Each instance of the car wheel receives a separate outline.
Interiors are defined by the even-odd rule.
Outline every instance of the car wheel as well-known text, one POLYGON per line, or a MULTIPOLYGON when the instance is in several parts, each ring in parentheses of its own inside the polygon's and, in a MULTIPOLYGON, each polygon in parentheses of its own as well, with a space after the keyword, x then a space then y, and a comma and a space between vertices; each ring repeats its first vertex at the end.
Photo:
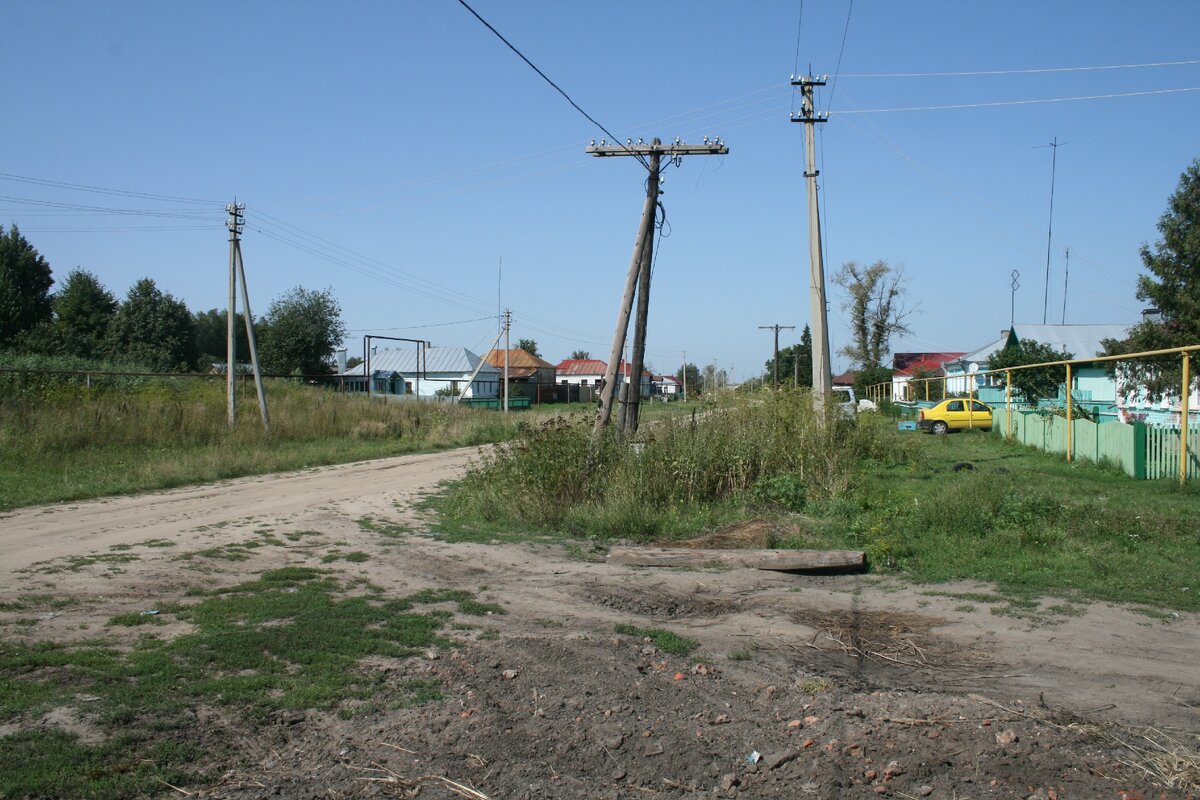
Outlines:
POLYGON ((947 423, 943 421, 936 421, 932 424, 931 429, 932 433, 938 435, 942 435, 947 433, 949 429, 947 423))

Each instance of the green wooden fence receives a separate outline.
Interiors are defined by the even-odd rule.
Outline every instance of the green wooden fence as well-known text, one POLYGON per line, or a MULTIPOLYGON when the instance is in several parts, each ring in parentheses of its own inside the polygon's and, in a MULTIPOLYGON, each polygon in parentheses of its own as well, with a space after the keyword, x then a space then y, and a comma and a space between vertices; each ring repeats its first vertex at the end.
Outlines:
MULTIPOLYGON (((1146 425, 1140 422, 1125 424, 1116 421, 1097 423, 1080 418, 1072 421, 1072 449, 1074 458, 1116 464, 1131 477, 1142 479, 1175 478, 1179 476, 1180 430, 1146 425)), ((1012 435, 1014 440, 1046 451, 1065 454, 1067 450, 1067 421, 1064 417, 1042 412, 1013 410, 1012 435)), ((1200 478, 1200 427, 1189 427, 1188 479, 1200 478)), ((993 432, 1005 437, 1008 431, 1007 410, 996 407, 993 411, 993 432)))

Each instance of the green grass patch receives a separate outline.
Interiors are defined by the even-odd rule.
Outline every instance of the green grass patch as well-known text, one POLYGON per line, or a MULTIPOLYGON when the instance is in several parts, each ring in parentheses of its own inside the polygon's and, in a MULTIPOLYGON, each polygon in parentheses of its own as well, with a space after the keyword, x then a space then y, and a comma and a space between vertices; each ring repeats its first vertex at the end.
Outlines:
POLYGON ((353 563, 362 563, 369 560, 370 555, 362 551, 353 551, 346 553, 335 551, 325 555, 321 559, 322 563, 330 563, 336 561, 341 560, 353 563))
POLYGON ((157 614, 148 614, 140 612, 132 612, 116 615, 110 618, 108 625, 124 626, 129 627, 147 625, 163 625, 168 622, 161 613, 157 614))
POLYGON ((679 635, 667 630, 658 628, 646 629, 626 624, 618 624, 614 626, 614 631, 619 634, 649 639, 657 649, 670 654, 680 656, 687 655, 699 648, 699 642, 693 639, 679 635))
MULTIPOLYGON (((505 441, 515 435, 521 420, 545 418, 546 414, 508 415, 460 406, 372 402, 362 395, 346 394, 281 379, 269 379, 265 385, 273 423, 270 434, 250 423, 231 430, 227 424, 224 380, 206 377, 153 378, 107 378, 95 375, 90 386, 80 377, 7 373, 0 382, 0 509, 167 488, 244 476, 380 457, 505 441)), ((251 421, 257 413, 252 391, 239 398, 241 418, 251 421)), ((29 366, 12 362, 11 357, 0 355, 0 365, 29 366)), ((87 368, 82 363, 67 368, 87 368)))
MULTIPOLYGON (((398 598, 346 595, 357 583, 343 584, 325 569, 285 566, 234 586, 194 593, 198 600, 191 605, 175 604, 158 609, 190 623, 192 631, 169 640, 144 635, 130 647, 118 648, 99 640, 67 645, 46 642, 0 643, 0 722, 31 721, 54 708, 73 708, 113 738, 100 745, 83 745, 70 736, 40 731, 0 738, 0 759, 6 764, 0 796, 122 797, 158 793, 163 779, 183 787, 208 780, 191 766, 191 755, 173 749, 174 733, 190 726, 189 710, 201 705, 230 708, 252 726, 277 709, 323 709, 345 716, 439 699, 442 691, 436 678, 390 683, 383 674, 359 666, 366 657, 406 658, 430 648, 450 645, 440 632, 454 620, 446 610, 417 611, 417 606, 458 602, 461 613, 474 614, 479 606, 503 614, 503 609, 474 601, 472 592, 452 589, 427 590, 398 598), (37 758, 7 757, 38 749, 37 758)), ((160 624, 163 616, 133 613, 113 616, 111 625, 160 624)), ((214 752, 211 759, 236 759, 236 754, 214 752)))
POLYGON ((392 540, 400 539, 412 531, 409 525, 364 516, 355 520, 361 529, 368 531, 392 540))

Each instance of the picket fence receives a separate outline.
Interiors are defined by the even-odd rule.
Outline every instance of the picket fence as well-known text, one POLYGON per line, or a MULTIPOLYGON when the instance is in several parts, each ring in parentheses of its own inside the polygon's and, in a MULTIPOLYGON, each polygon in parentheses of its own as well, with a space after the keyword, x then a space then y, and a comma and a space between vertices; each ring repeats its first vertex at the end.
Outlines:
MULTIPOLYGON (((1097 423, 1076 418, 1072 423, 1072 458, 1117 464, 1126 474, 1137 479, 1178 478, 1181 441, 1180 430, 1176 428, 1153 426, 1140 422, 1126 424, 1114 421, 1097 423)), ((1062 416, 1035 411, 1013 410, 1012 433, 1013 440, 1050 452, 1066 454, 1067 449, 1067 420, 1062 416)), ((1200 479, 1200 427, 1189 427, 1187 479, 1200 479)), ((993 432, 1001 436, 1008 434, 1007 410, 996 407, 993 411, 993 432)))

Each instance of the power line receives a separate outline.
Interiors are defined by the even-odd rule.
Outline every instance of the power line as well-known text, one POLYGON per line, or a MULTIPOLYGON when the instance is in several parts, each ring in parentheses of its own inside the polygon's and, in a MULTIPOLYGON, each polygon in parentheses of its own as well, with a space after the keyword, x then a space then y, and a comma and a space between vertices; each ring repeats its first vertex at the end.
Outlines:
POLYGON ((1174 61, 1111 65, 1041 68, 990 70, 950 72, 877 73, 846 74, 846 78, 909 78, 932 77, 960 77, 1057 73, 1097 71, 1192 65, 1200 64, 1200 59, 1174 61))
POLYGON ((158 194, 71 183, 49 179, 18 175, 7 173, 0 173, 0 180, 52 187, 56 188, 118 196, 174 202, 210 205, 214 204, 224 206, 224 201, 209 200, 158 194))
POLYGON ((418 325, 397 327, 379 327, 359 329, 347 329, 350 333, 375 331, 397 331, 423 329, 459 325, 494 319, 493 315, 474 318, 466 320, 418 325))
POLYGON ((976 108, 1042 104, 1077 101, 1171 94, 1183 93, 1200 91, 1200 87, 1184 87, 1178 88, 1064 97, 973 103, 938 105, 929 106, 870 109, 864 109, 849 111, 840 111, 839 115, 852 114, 866 114, 976 108))
POLYGON ((826 105, 826 112, 828 112, 831 106, 833 97, 836 90, 836 86, 844 53, 853 6, 853 0, 850 0, 839 54, 833 78, 830 87, 829 98, 826 105))
MULTIPOLYGON (((615 145, 620 143, 617 137, 583 109, 562 89, 510 42, 495 28, 481 16, 464 0, 457 1, 507 46, 552 87, 589 121, 614 140, 615 145)), ((649 170, 649 164, 645 157, 631 152, 647 170, 649 170)))

